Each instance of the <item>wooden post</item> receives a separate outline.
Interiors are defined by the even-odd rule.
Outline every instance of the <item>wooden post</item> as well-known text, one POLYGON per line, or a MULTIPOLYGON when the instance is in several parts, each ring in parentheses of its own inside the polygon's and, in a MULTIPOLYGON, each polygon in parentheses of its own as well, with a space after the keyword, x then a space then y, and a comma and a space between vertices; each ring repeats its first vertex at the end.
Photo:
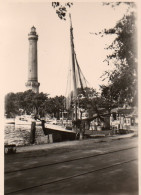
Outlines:
POLYGON ((83 133, 81 129, 80 132, 79 140, 83 140, 83 133))
POLYGON ((35 121, 31 123, 31 128, 30 139, 30 143, 33 144, 35 143, 35 136, 36 126, 36 122, 35 121))
POLYGON ((81 120, 83 119, 81 117, 80 129, 80 133, 79 140, 83 140, 84 139, 85 127, 85 122, 81 120))
POLYGON ((45 120, 41 120, 42 130, 43 128, 44 135, 46 135, 45 128, 45 120))

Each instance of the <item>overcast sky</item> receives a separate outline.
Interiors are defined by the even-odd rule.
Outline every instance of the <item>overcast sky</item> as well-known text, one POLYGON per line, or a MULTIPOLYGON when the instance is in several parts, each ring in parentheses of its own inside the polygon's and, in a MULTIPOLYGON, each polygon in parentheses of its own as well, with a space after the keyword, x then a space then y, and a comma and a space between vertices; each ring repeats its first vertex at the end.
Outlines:
MULTIPOLYGON (((5 81, 4 93, 13 92, 26 91, 25 82, 27 82, 28 58, 28 49, 29 45, 28 38, 28 34, 32 26, 34 25, 39 36, 38 45, 38 80, 40 83, 40 92, 48 93, 52 96, 59 95, 65 95, 67 80, 68 69, 70 60, 70 42, 69 21, 60 20, 55 12, 55 9, 51 6, 51 2, 36 1, 36 2, 28 0, 30 2, 22 1, 7 1, 3 4, 0 5, 0 15, 1 21, 0 26, 1 36, 2 60, 4 69, 3 74, 5 81)), ((106 54, 105 46, 111 43, 114 37, 109 36, 105 37, 96 36, 94 33, 102 30, 106 28, 114 27, 117 21, 121 19, 126 10, 126 5, 120 6, 114 9, 109 6, 103 6, 102 3, 89 2, 85 3, 76 2, 70 10, 72 17, 72 22, 74 30, 74 39, 75 49, 78 61, 83 73, 93 88, 99 89, 99 85, 102 84, 100 77, 104 71, 108 68, 107 64, 102 62, 106 58, 106 54)))

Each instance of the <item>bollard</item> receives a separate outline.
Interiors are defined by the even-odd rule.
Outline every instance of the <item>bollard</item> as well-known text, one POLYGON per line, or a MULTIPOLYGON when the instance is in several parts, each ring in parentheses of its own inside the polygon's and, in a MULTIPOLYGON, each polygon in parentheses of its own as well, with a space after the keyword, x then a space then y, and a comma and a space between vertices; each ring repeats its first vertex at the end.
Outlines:
POLYGON ((83 133, 81 132, 80 131, 79 140, 83 140, 83 133))
POLYGON ((48 135, 49 139, 49 143, 53 143, 53 135, 51 134, 48 135))

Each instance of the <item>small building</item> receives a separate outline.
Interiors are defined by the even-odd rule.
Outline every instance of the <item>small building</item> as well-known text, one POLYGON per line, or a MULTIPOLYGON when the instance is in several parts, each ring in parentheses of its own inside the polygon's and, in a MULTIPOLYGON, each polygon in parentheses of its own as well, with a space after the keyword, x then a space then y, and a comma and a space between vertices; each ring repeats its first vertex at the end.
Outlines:
POLYGON ((116 109, 112 109, 111 112, 110 121, 110 125, 111 129, 120 130, 120 129, 123 130, 137 130, 138 124, 138 119, 137 108, 114 108, 116 109))

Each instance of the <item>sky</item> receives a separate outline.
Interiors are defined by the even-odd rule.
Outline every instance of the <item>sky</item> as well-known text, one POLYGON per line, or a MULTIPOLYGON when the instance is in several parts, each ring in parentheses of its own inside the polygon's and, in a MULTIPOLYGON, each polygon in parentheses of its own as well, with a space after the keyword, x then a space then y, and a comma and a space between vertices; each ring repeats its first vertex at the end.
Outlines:
MULTIPOLYGON (((7 1, 0 5, 0 16, 1 20, 0 24, 1 38, 0 42, 2 50, 2 62, 4 82, 4 93, 26 91, 25 83, 27 82, 28 73, 27 75, 28 67, 28 51, 29 47, 28 34, 32 26, 34 25, 39 36, 38 43, 38 80, 40 84, 39 92, 49 93, 51 97, 58 95, 65 95, 66 90, 68 70, 70 61, 70 41, 69 20, 60 20, 55 12, 55 9, 51 6, 51 2, 43 1, 22 1, 7 1)), ((109 6, 103 6, 102 3, 90 2, 75 2, 69 11, 71 12, 74 37, 74 44, 78 62, 85 77, 93 88, 99 90, 99 85, 103 84, 102 79, 99 78, 105 70, 109 69, 108 65, 103 62, 106 57, 108 51, 104 49, 107 45, 111 44, 115 37, 113 36, 107 36, 101 37, 93 34, 107 28, 114 27, 117 21, 121 19, 126 10, 126 5, 120 6, 114 9, 109 6)))

